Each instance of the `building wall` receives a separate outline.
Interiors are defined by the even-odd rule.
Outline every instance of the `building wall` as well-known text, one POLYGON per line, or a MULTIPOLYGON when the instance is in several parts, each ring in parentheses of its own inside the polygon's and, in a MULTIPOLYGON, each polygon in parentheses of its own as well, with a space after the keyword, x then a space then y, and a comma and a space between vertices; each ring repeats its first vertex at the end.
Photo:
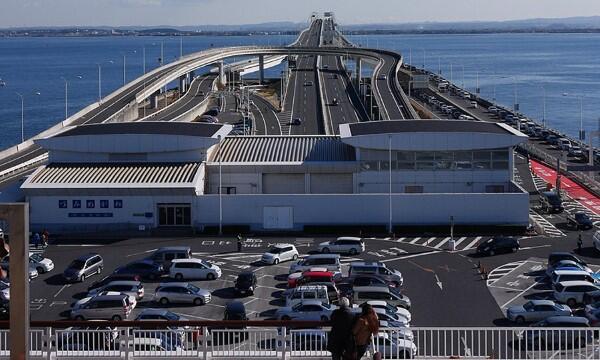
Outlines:
MULTIPOLYGON (((290 208, 293 215, 293 229, 302 230, 303 225, 328 225, 387 224, 389 216, 389 196, 384 194, 321 195, 231 195, 223 196, 223 224, 248 224, 255 230, 263 230, 264 208, 290 208)), ((448 224, 450 216, 454 216, 455 224, 484 225, 511 225, 526 226, 528 222, 529 196, 526 192, 496 194, 392 194, 392 213, 394 224, 401 225, 439 225, 448 224)), ((218 224, 219 204, 217 195, 206 195, 195 199, 194 206, 194 222, 197 227, 218 224)))

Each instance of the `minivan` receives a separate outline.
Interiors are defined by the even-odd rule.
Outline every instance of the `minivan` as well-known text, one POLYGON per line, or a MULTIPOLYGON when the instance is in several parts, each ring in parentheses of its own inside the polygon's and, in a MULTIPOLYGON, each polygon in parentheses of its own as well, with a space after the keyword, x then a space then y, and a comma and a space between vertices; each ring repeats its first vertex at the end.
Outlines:
POLYGON ((594 292, 600 290, 600 287, 586 281, 568 281, 564 282, 561 282, 554 285, 554 296, 555 300, 562 303, 566 303, 570 308, 575 308, 576 305, 583 303, 583 297, 585 293, 589 293, 594 292))
POLYGON ((103 268, 103 259, 99 254, 91 253, 79 257, 70 263, 68 267, 63 271, 63 276, 66 281, 71 282, 80 281, 84 281, 88 277, 94 274, 100 274, 103 268))
POLYGON ((552 191, 540 192, 540 198, 541 206, 543 210, 549 213, 555 213, 553 212, 559 213, 563 211, 564 209, 561 198, 556 192, 552 191))
POLYGON ((72 319, 79 320, 97 319, 119 321, 125 319, 127 319, 134 307, 128 300, 129 296, 125 294, 118 295, 103 295, 89 298, 87 302, 82 304, 79 308, 72 309, 70 315, 72 319))
POLYGON ((148 259, 149 259, 163 266, 164 269, 168 269, 171 265, 171 261, 175 259, 188 259, 192 257, 191 250, 190 246, 174 246, 172 247, 162 247, 156 250, 148 259))
POLYGON ((553 286, 561 282, 570 281, 586 281, 593 284, 597 284, 600 283, 600 277, 594 273, 591 274, 586 271, 582 270, 554 270, 550 278, 553 286))
POLYGON ((385 301, 389 304, 395 306, 399 306, 408 310, 411 306, 411 302, 409 298, 396 289, 383 286, 366 286, 364 287, 354 287, 352 291, 352 301, 356 304, 361 304, 367 301, 374 300, 380 300, 385 301))
POLYGON ((396 270, 387 268, 384 263, 378 262, 352 262, 349 269, 348 276, 351 279, 359 275, 376 275, 389 282, 393 284, 397 287, 402 286, 403 282, 403 278, 401 273, 396 270))
POLYGON ((347 253, 353 256, 361 253, 365 251, 365 246, 364 242, 362 238, 354 237, 340 237, 335 240, 324 242, 319 244, 318 250, 323 253, 347 253))
POLYGON ((302 302, 304 300, 319 300, 324 303, 329 303, 328 288, 324 285, 303 285, 292 289, 288 292, 285 301, 285 307, 291 307, 298 303, 302 302))
POLYGON ((311 255, 291 265, 290 268, 289 273, 300 272, 308 270, 315 267, 324 268, 328 271, 337 272, 341 272, 340 255, 336 254, 314 254, 316 255, 311 255))
POLYGON ((171 266, 169 270, 169 276, 179 281, 186 279, 200 279, 213 280, 221 277, 222 273, 221 269, 218 266, 197 258, 190 258, 188 259, 175 259, 171 262, 171 266))

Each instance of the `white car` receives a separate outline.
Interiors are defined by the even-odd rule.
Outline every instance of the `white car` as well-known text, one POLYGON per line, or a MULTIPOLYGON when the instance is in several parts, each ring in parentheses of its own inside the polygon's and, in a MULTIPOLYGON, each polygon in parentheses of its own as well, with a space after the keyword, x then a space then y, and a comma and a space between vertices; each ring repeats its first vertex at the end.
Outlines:
POLYGON ((391 328, 392 330, 393 336, 399 339, 411 341, 411 342, 414 341, 414 333, 410 329, 402 327, 400 328, 395 328, 385 320, 381 320, 379 321, 380 325, 380 330, 382 329, 391 328))
POLYGON ((298 260, 299 254, 295 246, 291 244, 275 244, 262 255, 261 260, 263 263, 276 265, 284 261, 294 260, 298 260))
POLYGON ((213 280, 222 276, 222 271, 218 266, 197 258, 191 258, 187 259, 178 259, 172 260, 170 269, 169 270, 169 276, 179 281, 186 279, 200 279, 213 280))
POLYGON ((324 242, 319 244, 318 248, 319 252, 326 253, 347 253, 354 256, 361 253, 365 251, 365 245, 362 239, 357 237, 340 237, 335 240, 324 242))
POLYGON ((388 312, 395 312, 399 316, 403 317, 407 323, 410 323, 412 318, 410 311, 402 307, 390 305, 386 301, 376 300, 371 300, 366 302, 366 303, 371 305, 375 309, 384 309, 388 312))
POLYGON ((279 308, 275 313, 275 317, 279 320, 287 320, 324 321, 328 321, 331 317, 332 312, 337 308, 335 305, 325 304, 318 300, 305 300, 293 306, 279 308))
POLYGON ((380 353, 383 359, 409 359, 414 358, 417 354, 417 348, 413 341, 404 339, 395 335, 398 334, 394 331, 392 332, 380 332, 374 339, 374 346, 376 351, 380 353))
POLYGON ((116 280, 118 281, 113 281, 103 286, 93 289, 89 291, 88 296, 94 296, 101 292, 106 291, 122 293, 134 297, 138 300, 142 299, 144 296, 144 288, 140 281, 136 281, 116 280))
POLYGON ((575 308, 577 304, 583 303, 583 297, 585 293, 590 293, 600 291, 600 287, 589 282, 585 281, 564 281, 566 282, 561 282, 554 285, 554 296, 555 300, 562 303, 566 303, 571 309, 575 308))

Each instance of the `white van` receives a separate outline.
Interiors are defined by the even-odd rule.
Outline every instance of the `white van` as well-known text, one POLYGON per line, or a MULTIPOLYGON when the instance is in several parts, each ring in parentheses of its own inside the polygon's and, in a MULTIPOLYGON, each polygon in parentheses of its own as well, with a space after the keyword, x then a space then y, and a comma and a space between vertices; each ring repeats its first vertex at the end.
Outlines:
POLYGON ((336 273, 341 271, 340 255, 336 254, 314 254, 307 257, 291 265, 290 268, 289 273, 301 272, 317 267, 322 268, 326 268, 326 271, 330 271, 336 273))
POLYGON ((325 304, 329 304, 328 288, 324 285, 304 285, 292 289, 287 295, 286 300, 286 307, 291 307, 305 300, 318 300, 325 304))

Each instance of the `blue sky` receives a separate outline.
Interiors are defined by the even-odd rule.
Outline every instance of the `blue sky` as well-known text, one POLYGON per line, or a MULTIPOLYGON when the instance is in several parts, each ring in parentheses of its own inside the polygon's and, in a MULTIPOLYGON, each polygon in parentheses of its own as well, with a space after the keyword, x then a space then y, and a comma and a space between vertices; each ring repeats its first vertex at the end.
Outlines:
POLYGON ((111 26, 128 25, 160 25, 247 24, 276 21, 291 21, 298 22, 307 19, 312 11, 334 11, 340 24, 437 21, 494 20, 522 19, 526 18, 583 16, 600 15, 600 0, 394 0, 213 0, 0 0, 0 28, 20 26, 107 25, 111 26))

